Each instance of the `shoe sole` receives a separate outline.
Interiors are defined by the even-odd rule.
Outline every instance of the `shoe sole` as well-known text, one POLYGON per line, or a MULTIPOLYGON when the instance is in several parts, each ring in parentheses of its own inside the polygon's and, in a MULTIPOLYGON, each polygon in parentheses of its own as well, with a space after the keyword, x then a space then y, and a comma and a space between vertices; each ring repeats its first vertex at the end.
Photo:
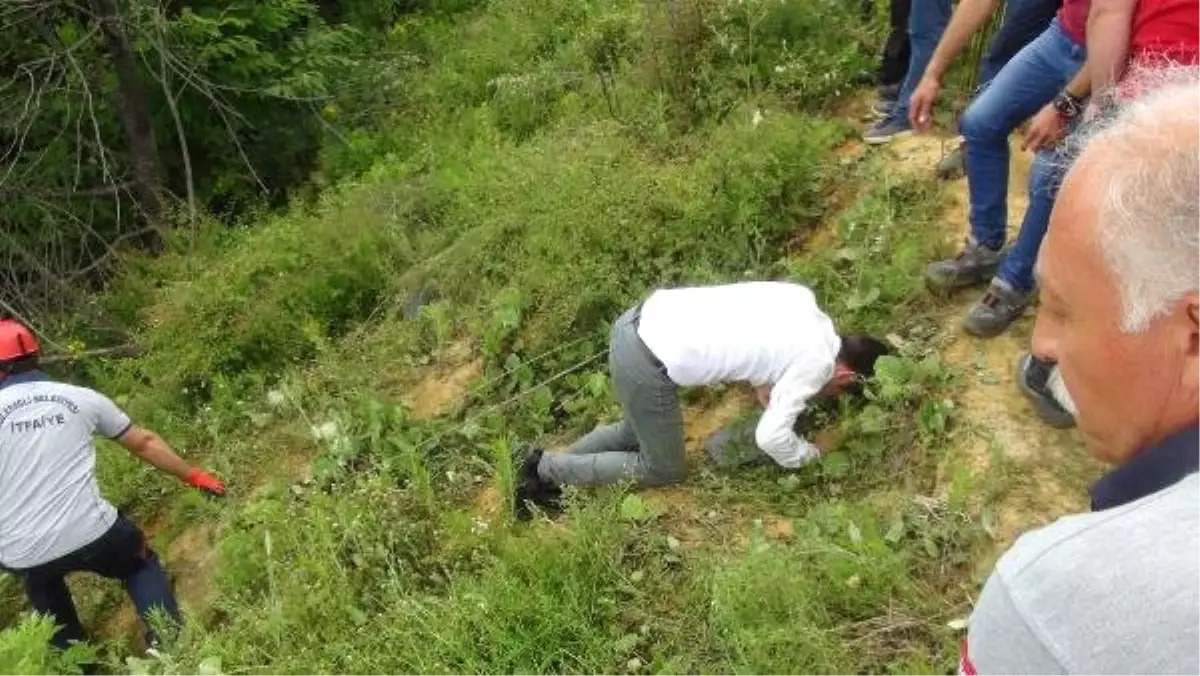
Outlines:
POLYGON ((1011 324, 1023 317, 1028 306, 1021 308, 1021 312, 1010 319, 1001 325, 991 326, 981 326, 973 325, 968 318, 964 318, 962 325, 965 332, 977 338, 988 339, 993 338, 998 336, 1008 329, 1011 324))
POLYGON ((912 135, 912 129, 884 136, 863 136, 863 142, 868 145, 881 145, 886 144, 894 140, 912 135))
POLYGON ((949 294, 960 290, 978 287, 989 283, 994 275, 994 270, 992 272, 980 279, 972 279, 964 280, 960 279, 946 280, 925 274, 925 279, 927 287, 936 292, 945 293, 949 294))
POLYGON ((1041 420, 1048 425, 1057 429, 1069 429, 1075 427, 1077 421, 1068 413, 1058 411, 1045 402, 1043 395, 1035 391, 1027 385, 1024 376, 1025 367, 1031 357, 1027 352, 1018 361, 1016 369, 1015 378, 1019 391, 1029 400, 1041 420))

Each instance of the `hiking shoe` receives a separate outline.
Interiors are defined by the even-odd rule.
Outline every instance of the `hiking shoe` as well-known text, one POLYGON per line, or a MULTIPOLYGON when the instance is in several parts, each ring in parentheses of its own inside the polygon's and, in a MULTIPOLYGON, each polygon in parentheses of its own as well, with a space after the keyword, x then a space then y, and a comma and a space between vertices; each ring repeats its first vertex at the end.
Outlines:
POLYGON ((926 280, 931 287, 942 290, 958 289, 978 285, 992 278, 1004 256, 1003 251, 994 250, 980 244, 971 237, 967 237, 963 250, 954 257, 929 264, 926 269, 926 280))
POLYGON ((879 76, 875 71, 859 70, 851 78, 853 83, 857 85, 874 85, 879 83, 879 76))
POLYGON ((1030 353, 1025 353, 1018 359, 1016 378, 1016 382, 1020 391, 1031 401, 1038 415, 1046 424, 1059 429, 1067 429, 1076 425, 1075 418, 1058 400, 1051 389, 1050 382, 1057 368, 1054 362, 1038 359, 1030 353))
POLYGON ((890 117, 896 105, 894 100, 879 99, 871 105, 870 114, 877 119, 885 119, 890 117))
POLYGON ((515 517, 523 521, 529 520, 533 515, 532 504, 546 511, 561 511, 561 488, 555 484, 541 478, 538 472, 538 467, 544 451, 539 448, 530 452, 523 461, 518 475, 515 479, 514 502, 515 517))
POLYGON ((900 120, 890 116, 875 124, 863 134, 863 141, 870 145, 878 145, 885 144, 897 138, 911 134, 911 128, 907 119, 900 120))
POLYGON ((964 319, 963 326, 967 332, 977 337, 990 338, 1000 334, 1014 321, 1022 316, 1028 304, 1030 294, 1021 292, 1002 279, 994 278, 984 296, 968 313, 964 319))
POLYGON ((895 102, 898 100, 901 87, 901 83, 897 82, 897 83, 879 85, 877 92, 880 99, 887 101, 895 102))
POLYGON ((937 178, 941 180, 954 180, 960 178, 965 175, 965 160, 963 143, 961 142, 949 154, 942 158, 937 165, 936 170, 937 178))

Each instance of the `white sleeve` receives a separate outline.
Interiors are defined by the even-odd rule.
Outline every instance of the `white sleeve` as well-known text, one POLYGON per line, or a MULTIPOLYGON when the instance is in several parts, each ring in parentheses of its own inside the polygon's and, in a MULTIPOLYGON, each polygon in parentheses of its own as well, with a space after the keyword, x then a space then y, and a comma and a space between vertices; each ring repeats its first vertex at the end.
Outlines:
POLYGON ((108 438, 115 439, 121 436, 132 427, 132 420, 110 398, 93 390, 85 390, 87 394, 86 399, 86 413, 89 418, 95 432, 108 438))
POLYGON ((807 406, 808 401, 820 391, 831 377, 832 365, 823 361, 800 360, 792 364, 772 388, 769 403, 758 424, 755 434, 756 444, 780 465, 789 468, 798 467, 818 456, 818 450, 810 443, 795 434, 793 427, 798 416, 807 406))

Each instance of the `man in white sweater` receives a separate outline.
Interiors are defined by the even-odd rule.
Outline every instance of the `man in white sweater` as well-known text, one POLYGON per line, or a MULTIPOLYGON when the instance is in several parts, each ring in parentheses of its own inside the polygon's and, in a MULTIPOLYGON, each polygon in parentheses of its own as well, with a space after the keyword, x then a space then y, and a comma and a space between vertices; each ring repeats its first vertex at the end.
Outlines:
POLYGON ((815 395, 838 395, 872 376, 876 359, 888 351, 882 342, 862 336, 840 337, 808 288, 789 282, 754 282, 727 285, 660 290, 621 316, 613 326, 610 348, 610 373, 625 415, 620 422, 599 427, 561 453, 545 454, 539 449, 527 456, 515 491, 518 514, 527 515, 526 501, 553 507, 561 485, 596 485, 632 480, 644 486, 681 482, 686 472, 683 424, 677 388, 747 381, 756 388, 765 410, 754 434, 758 446, 782 467, 795 468, 819 456, 823 449, 799 437, 792 429, 797 417, 815 395))

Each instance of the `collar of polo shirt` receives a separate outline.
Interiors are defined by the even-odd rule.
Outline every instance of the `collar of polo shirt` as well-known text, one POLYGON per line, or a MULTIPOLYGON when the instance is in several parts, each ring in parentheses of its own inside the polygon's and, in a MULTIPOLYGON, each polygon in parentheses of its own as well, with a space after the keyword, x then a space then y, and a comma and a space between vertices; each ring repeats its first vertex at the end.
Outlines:
POLYGON ((24 383, 50 380, 49 376, 39 370, 34 370, 22 373, 11 375, 0 380, 0 389, 10 386, 24 383))
POLYGON ((1108 473, 1091 487, 1091 497, 1092 509, 1097 511, 1119 506, 1147 496, 1175 483, 1187 475, 1198 471, 1200 463, 1200 426, 1194 425, 1178 432, 1137 454, 1123 464, 1108 473))

